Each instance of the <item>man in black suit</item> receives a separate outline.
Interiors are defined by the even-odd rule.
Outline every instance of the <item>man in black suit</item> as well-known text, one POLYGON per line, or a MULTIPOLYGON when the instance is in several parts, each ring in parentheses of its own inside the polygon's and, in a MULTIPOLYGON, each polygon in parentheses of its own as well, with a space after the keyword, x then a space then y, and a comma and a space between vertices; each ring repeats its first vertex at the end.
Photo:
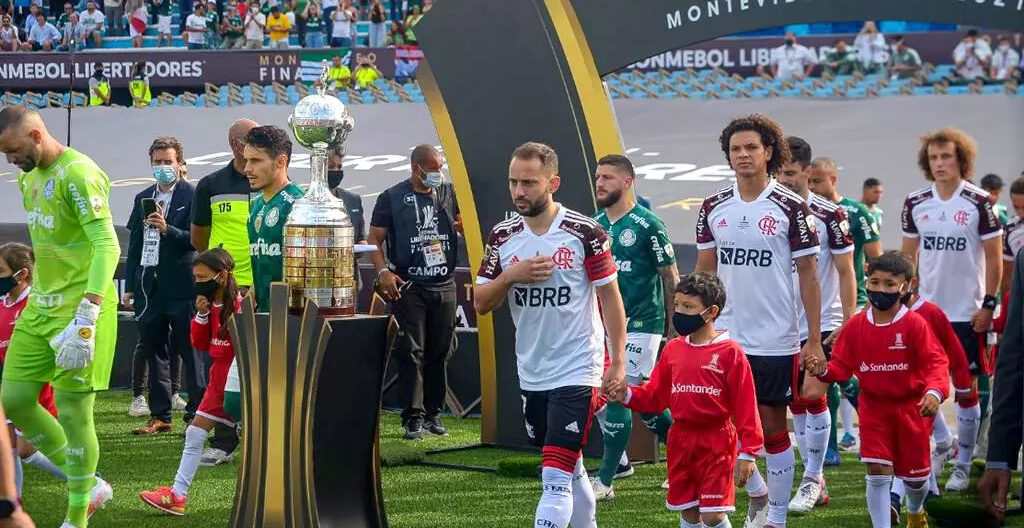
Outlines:
MULTIPOLYGON (((343 201, 353 226, 354 232, 354 243, 361 244, 366 244, 365 219, 363 213, 362 197, 358 194, 344 189, 341 185, 344 175, 343 165, 344 151, 340 148, 330 153, 328 161, 328 172, 327 176, 328 186, 332 194, 343 201)), ((357 302, 361 284, 358 263, 358 259, 355 259, 356 296, 357 302)))
POLYGON ((180 355, 183 368, 182 376, 188 395, 185 419, 190 420, 195 413, 205 388, 202 361, 196 359, 190 343, 190 321, 195 298, 192 265, 195 254, 190 237, 191 207, 195 188, 182 177, 185 161, 182 143, 173 137, 162 137, 155 140, 149 150, 155 183, 135 196, 133 208, 127 227, 131 232, 126 263, 126 290, 124 304, 135 309, 139 339, 136 351, 148 360, 150 374, 149 391, 150 419, 146 426, 133 430, 133 434, 148 435, 171 430, 172 393, 171 356, 180 355))

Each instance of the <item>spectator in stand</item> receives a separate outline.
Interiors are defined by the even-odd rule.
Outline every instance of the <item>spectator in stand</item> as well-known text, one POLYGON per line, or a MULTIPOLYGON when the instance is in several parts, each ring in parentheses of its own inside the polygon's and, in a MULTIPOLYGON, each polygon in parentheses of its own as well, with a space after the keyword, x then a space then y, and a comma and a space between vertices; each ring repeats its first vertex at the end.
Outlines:
POLYGON ((378 48, 385 47, 387 38, 387 16, 383 6, 380 0, 373 0, 369 16, 370 23, 369 42, 369 47, 374 48, 378 48))
POLYGON ((333 11, 331 18, 331 25, 332 31, 330 45, 333 48, 351 48, 353 44, 352 23, 356 16, 355 10, 351 4, 351 0, 342 0, 341 6, 333 11))
POLYGON ((280 6, 273 6, 270 10, 270 15, 267 20, 266 26, 270 37, 270 47, 280 49, 289 49, 289 36, 292 25, 289 20, 281 11, 280 6))
POLYGON ((306 24, 306 17, 307 11, 310 1, 308 0, 294 0, 292 4, 293 24, 296 30, 300 46, 305 46, 306 24))
POLYGON ((207 49, 218 49, 220 46, 220 37, 218 29, 220 25, 220 17, 218 13, 217 2, 214 0, 207 0, 204 16, 206 22, 207 34, 207 49))
POLYGON ((201 50, 205 48, 206 40, 207 23, 204 14, 205 7, 200 3, 196 3, 193 8, 193 12, 187 17, 185 30, 187 46, 189 50, 201 50))
POLYGON ((32 29, 26 42, 22 46, 22 51, 50 51, 56 49, 62 39, 60 33, 53 24, 47 21, 45 16, 41 11, 36 14, 37 23, 32 29))
POLYGON ((992 57, 989 76, 992 80, 999 81, 1004 81, 1012 79, 1015 77, 1016 70, 1021 60, 1020 54, 1012 48, 1010 38, 1005 35, 1000 35, 997 41, 998 45, 992 57))
POLYGON ((985 175, 980 181, 980 187, 990 194, 988 198, 994 212, 1002 225, 1006 226, 1009 219, 1007 206, 998 203, 998 202, 1005 184, 999 175, 990 173, 985 175))
POLYGON ((88 35, 88 29, 81 23, 78 13, 72 12, 68 21, 63 30, 63 35, 61 44, 57 51, 68 51, 73 45, 76 51, 80 51, 85 49, 88 35))
POLYGON ((858 57, 862 71, 866 74, 876 73, 882 70, 886 64, 888 59, 888 47, 883 34, 877 30, 876 24, 872 21, 866 21, 854 41, 854 47, 857 51, 858 57))
POLYGON ((125 0, 124 8, 126 13, 128 14, 129 30, 133 48, 143 48, 143 37, 148 26, 149 15, 146 5, 145 0, 125 0))
POLYGON ((387 45, 393 47, 402 46, 406 46, 405 35, 405 29, 403 23, 398 20, 393 20, 388 29, 388 38, 387 45))
POLYGON ((413 29, 415 25, 419 22, 422 17, 421 9, 419 5, 413 5, 411 8, 409 13, 406 17, 404 22, 405 32, 405 38, 406 44, 416 46, 418 42, 413 29))
POLYGON ((103 12, 97 9, 97 3, 90 0, 87 4, 87 9, 79 14, 80 22, 88 31, 87 38, 92 38, 95 48, 101 48, 105 21, 106 18, 103 12))
POLYGON ((321 0, 321 9, 323 17, 326 23, 326 35, 330 38, 333 34, 333 14, 339 5, 339 0, 321 0))
POLYGON ((24 34, 22 40, 27 40, 32 28, 37 24, 37 16, 41 11, 40 7, 34 4, 29 6, 29 13, 23 20, 24 34))
POLYGON ((70 20, 70 16, 74 11, 72 4, 66 2, 63 6, 63 11, 60 16, 55 23, 55 27, 62 32, 64 32, 65 27, 70 20))
POLYGON ((12 16, 5 14, 0 21, 0 51, 6 51, 11 52, 20 50, 21 42, 18 35, 18 31, 14 26, 12 16))
POLYGON ((772 50, 770 60, 772 75, 775 79, 782 80, 797 79, 810 76, 818 62, 818 59, 814 52, 797 42, 795 33, 791 31, 784 35, 784 44, 772 50))
POLYGON ((222 49, 242 49, 245 44, 245 38, 242 30, 243 20, 237 10, 237 6, 229 4, 221 25, 222 49))
POLYGON ((893 78, 907 79, 914 76, 922 68, 922 62, 917 51, 907 45, 904 36, 899 35, 893 38, 892 45, 892 50, 888 65, 888 75, 893 78))
POLYGON ((320 9, 319 5, 316 1, 312 1, 307 6, 302 18, 305 25, 305 37, 304 44, 307 49, 321 49, 325 47, 324 26, 324 19, 320 9))
POLYGON ((352 72, 343 62, 340 55, 335 55, 332 59, 332 64, 328 72, 329 89, 338 92, 342 91, 351 83, 352 77, 352 72))
POLYGON ((825 58, 822 64, 824 73, 834 75, 848 75, 852 74, 856 67, 857 63, 856 52, 850 49, 843 39, 837 39, 832 50, 825 53, 825 58))
POLYGON ((245 39, 245 49, 262 49, 266 24, 266 17, 260 12, 258 0, 250 0, 248 7, 243 28, 245 39))
POLYGON ((152 0, 153 9, 157 16, 157 26, 158 34, 157 47, 161 47, 166 39, 166 46, 171 46, 173 42, 171 30, 172 17, 171 10, 171 0, 152 0))
POLYGON ((369 59, 360 61, 353 75, 357 85, 357 89, 362 90, 366 90, 378 79, 384 77, 374 64, 368 60, 369 59))
MULTIPOLYGON (((123 19, 125 13, 124 6, 125 0, 104 0, 103 14, 105 14, 105 19, 110 20, 110 30, 109 34, 112 36, 121 36, 124 34, 123 19)), ((83 15, 83 22, 85 22, 83 15)))
POLYGON ((952 82, 970 82, 976 79, 984 79, 992 54, 990 47, 986 42, 978 37, 977 29, 971 29, 953 51, 953 57, 956 68, 955 75, 952 82))

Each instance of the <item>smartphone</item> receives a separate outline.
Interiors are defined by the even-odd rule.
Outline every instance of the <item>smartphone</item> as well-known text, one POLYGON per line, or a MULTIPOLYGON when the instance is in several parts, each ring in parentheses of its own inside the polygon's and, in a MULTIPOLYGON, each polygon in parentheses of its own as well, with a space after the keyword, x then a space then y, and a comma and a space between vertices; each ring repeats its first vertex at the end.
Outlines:
POLYGON ((142 198, 141 203, 143 210, 143 218, 147 217, 153 213, 157 212, 157 206, 155 198, 142 198))

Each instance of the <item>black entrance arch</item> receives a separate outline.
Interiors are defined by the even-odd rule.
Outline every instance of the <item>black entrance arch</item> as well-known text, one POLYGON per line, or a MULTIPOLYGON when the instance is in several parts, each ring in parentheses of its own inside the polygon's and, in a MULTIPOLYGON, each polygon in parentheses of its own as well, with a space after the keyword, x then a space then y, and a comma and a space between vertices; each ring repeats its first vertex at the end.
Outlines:
MULTIPOLYGON (((767 27, 809 22, 887 19, 948 22, 1014 31, 1024 31, 1024 0, 440 0, 415 29, 426 59, 419 67, 419 78, 444 149, 460 203, 471 266, 479 264, 488 230, 512 210, 506 179, 511 150, 528 139, 550 143, 559 154, 562 184, 556 198, 567 206, 589 214, 595 209, 592 181, 597 157, 621 151, 622 147, 600 76, 659 53, 720 36, 767 27)), ((514 351, 514 328, 505 307, 488 316, 478 317, 483 426, 481 433, 483 443, 518 445, 525 443, 514 351)))

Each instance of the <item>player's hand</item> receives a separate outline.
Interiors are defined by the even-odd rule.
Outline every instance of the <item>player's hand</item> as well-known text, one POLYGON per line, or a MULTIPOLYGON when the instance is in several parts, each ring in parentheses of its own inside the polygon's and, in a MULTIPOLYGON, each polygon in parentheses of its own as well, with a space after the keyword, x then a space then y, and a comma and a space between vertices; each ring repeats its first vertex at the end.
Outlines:
POLYGON ((971 321, 973 329, 976 333, 986 333, 989 331, 993 317, 993 310, 984 308, 979 308, 972 317, 971 321))
POLYGON ((924 395, 918 404, 920 415, 926 417, 935 415, 939 408, 940 403, 937 397, 933 393, 929 393, 924 395))
POLYGON ((801 350, 801 368, 807 369, 807 365, 811 364, 815 361, 824 364, 825 362, 825 358, 822 346, 820 343, 813 343, 809 340, 801 350))
POLYGON ((125 292, 122 297, 122 305, 129 309, 133 308, 133 292, 125 292))
POLYGON ((9 518, 4 519, 0 519, 0 528, 35 528, 33 521, 25 511, 19 507, 9 518))
POLYGON ((388 270, 381 274, 378 281, 378 289, 383 298, 387 301, 396 301, 401 298, 400 288, 406 282, 392 271, 388 270))
POLYGON ((617 403, 621 403, 625 400, 627 391, 627 387, 624 385, 617 385, 613 387, 609 387, 606 393, 606 396, 609 402, 617 403))
POLYGON ((63 331, 50 341, 50 345, 57 353, 56 364, 64 370, 77 370, 85 367, 92 361, 95 348, 95 326, 100 310, 100 306, 83 297, 73 319, 63 331))
POLYGON ((553 262, 550 256, 537 255, 528 259, 523 260, 513 265, 504 272, 510 282, 515 283, 526 284, 542 282, 548 279, 552 276, 554 268, 553 262))
POLYGON ((987 469, 977 484, 977 489, 981 499, 982 504, 993 518, 997 521, 999 526, 1003 524, 1006 512, 1008 489, 1010 481, 1010 471, 994 469, 987 469))
POLYGON ((738 459, 736 465, 736 479, 737 487, 744 487, 754 472, 756 468, 754 461, 742 459, 738 459))
POLYGON ((812 376, 818 376, 822 374, 825 369, 823 364, 815 357, 812 356, 807 358, 804 362, 804 369, 806 373, 812 376))
POLYGON ((204 296, 200 295, 196 297, 196 304, 197 314, 202 315, 207 315, 209 312, 209 308, 210 304, 208 299, 204 296))

